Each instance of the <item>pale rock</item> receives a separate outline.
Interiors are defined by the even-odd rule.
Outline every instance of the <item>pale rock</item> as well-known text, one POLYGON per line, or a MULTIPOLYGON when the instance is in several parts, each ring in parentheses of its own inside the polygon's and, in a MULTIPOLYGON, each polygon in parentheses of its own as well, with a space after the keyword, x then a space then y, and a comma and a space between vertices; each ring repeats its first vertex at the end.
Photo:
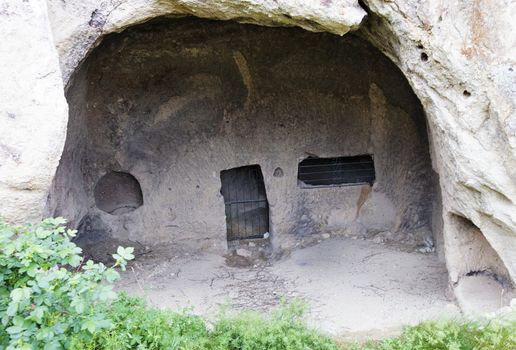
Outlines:
POLYGON ((184 16, 189 15, 204 18, 224 20, 236 20, 243 23, 251 23, 270 26, 296 26, 312 31, 325 31, 341 35, 358 28, 366 16, 365 10, 360 7, 357 0, 246 0, 210 0, 206 1, 194 0, 125 0, 111 1, 89 0, 70 2, 64 2, 60 0, 49 0, 49 13, 53 23, 53 28, 57 46, 61 54, 61 64, 64 80, 68 81, 75 69, 93 47, 98 44, 103 35, 114 32, 118 32, 135 24, 144 22, 160 16, 184 16))
POLYGON ((65 139, 68 114, 57 53, 49 23, 46 2, 42 0, 32 1, 8 1, 0 5, 0 32, 2 36, 2 44, 0 50, 0 131, 0 217, 12 223, 19 223, 38 220, 42 215, 48 192, 60 158, 65 139))

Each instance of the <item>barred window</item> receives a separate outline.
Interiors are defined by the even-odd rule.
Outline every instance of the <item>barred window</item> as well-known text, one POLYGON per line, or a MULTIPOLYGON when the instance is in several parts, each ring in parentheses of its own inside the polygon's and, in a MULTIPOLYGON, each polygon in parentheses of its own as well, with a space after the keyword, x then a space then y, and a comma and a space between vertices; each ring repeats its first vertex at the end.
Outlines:
POLYGON ((298 166, 298 178, 300 187, 323 187, 348 185, 367 184, 372 185, 375 180, 375 174, 374 163, 372 155, 357 155, 359 156, 344 157, 324 158, 310 157, 301 161, 298 166))

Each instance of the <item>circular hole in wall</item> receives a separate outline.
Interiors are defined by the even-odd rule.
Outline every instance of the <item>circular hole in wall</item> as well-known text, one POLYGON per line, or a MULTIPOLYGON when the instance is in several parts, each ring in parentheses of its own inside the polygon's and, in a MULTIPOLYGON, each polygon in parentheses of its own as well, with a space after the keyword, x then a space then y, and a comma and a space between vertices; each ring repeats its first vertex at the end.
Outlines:
POLYGON ((424 61, 428 61, 428 55, 424 52, 422 52, 420 58, 421 56, 421 60, 424 61))
POLYGON ((99 209, 113 215, 120 215, 130 212, 143 205, 143 197, 140 185, 137 179, 129 173, 111 171, 104 175, 97 183, 94 190, 94 197, 96 205, 99 209))

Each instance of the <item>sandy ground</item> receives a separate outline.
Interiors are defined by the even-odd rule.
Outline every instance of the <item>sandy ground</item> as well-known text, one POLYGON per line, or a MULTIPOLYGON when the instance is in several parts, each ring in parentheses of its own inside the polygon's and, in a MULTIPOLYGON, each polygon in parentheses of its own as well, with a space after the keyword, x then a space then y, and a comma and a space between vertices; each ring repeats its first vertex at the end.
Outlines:
POLYGON ((250 309, 266 311, 279 305, 282 300, 302 299, 308 305, 307 320, 310 325, 333 335, 346 337, 350 334, 364 334, 373 330, 377 333, 388 333, 404 324, 412 324, 428 319, 458 314, 458 309, 453 302, 447 299, 447 273, 445 267, 434 254, 408 253, 395 248, 367 241, 338 238, 333 238, 310 247, 294 251, 290 256, 276 262, 244 268, 227 267, 224 257, 206 253, 192 255, 185 252, 173 251, 173 247, 165 247, 139 258, 124 275, 117 287, 134 295, 144 296, 152 305, 162 308, 180 309, 190 308, 196 313, 211 316, 217 313, 222 305, 231 305, 235 310, 250 309))

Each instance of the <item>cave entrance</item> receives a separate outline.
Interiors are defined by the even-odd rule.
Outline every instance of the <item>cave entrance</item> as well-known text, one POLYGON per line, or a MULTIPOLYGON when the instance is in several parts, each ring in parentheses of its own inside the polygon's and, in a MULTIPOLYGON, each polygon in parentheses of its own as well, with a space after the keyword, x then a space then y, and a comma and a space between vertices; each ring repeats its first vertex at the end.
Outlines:
POLYGON ((120 288, 132 293, 139 290, 138 280, 146 285, 145 297, 163 307, 215 307, 229 296, 232 306, 268 310, 285 298, 299 296, 320 310, 321 320, 333 329, 359 331, 415 322, 446 307, 447 269, 432 252, 441 246, 442 216, 436 175, 432 168, 424 109, 404 77, 392 62, 369 43, 356 35, 337 36, 286 28, 270 28, 189 18, 168 20, 163 17, 106 37, 84 62, 71 81, 67 93, 70 110, 67 140, 48 205, 50 215, 68 217, 71 226, 78 229, 78 242, 93 258, 109 256, 119 245, 133 246, 141 264, 137 279, 124 279, 120 288))
POLYGON ((412 250, 432 251, 440 248, 442 227, 436 174, 432 169, 424 109, 404 77, 392 62, 360 37, 349 35, 343 38, 285 28, 269 28, 188 18, 173 21, 162 18, 106 37, 77 71, 67 93, 70 110, 68 137, 48 205, 50 214, 67 217, 74 228, 84 217, 97 218, 94 227, 105 227, 106 236, 140 242, 144 245, 172 244, 191 250, 207 247, 214 252, 226 254, 231 241, 254 247, 251 239, 262 238, 268 232, 275 237, 269 246, 272 252, 292 249, 299 244, 319 242, 324 237, 345 236, 402 244, 412 250))
POLYGON ((402 244, 412 250, 432 251, 440 248, 442 223, 436 173, 432 169, 424 109, 401 72, 382 53, 358 36, 350 35, 343 38, 321 33, 317 34, 286 28, 269 28, 188 18, 173 21, 164 17, 106 37, 77 71, 67 90, 70 113, 68 137, 48 205, 49 215, 67 217, 76 229, 86 216, 93 221, 90 227, 103 227, 105 232, 96 236, 141 242, 144 246, 172 244, 186 250, 207 249, 225 255, 234 245, 261 248, 251 240, 269 233, 275 238, 264 242, 273 254, 335 235, 402 244))
POLYGON ((222 186, 221 191, 224 199, 226 219, 227 235, 228 242, 240 240, 253 239, 261 239, 265 238, 269 231, 269 209, 262 172, 259 165, 250 165, 222 171, 220 174, 222 186))

